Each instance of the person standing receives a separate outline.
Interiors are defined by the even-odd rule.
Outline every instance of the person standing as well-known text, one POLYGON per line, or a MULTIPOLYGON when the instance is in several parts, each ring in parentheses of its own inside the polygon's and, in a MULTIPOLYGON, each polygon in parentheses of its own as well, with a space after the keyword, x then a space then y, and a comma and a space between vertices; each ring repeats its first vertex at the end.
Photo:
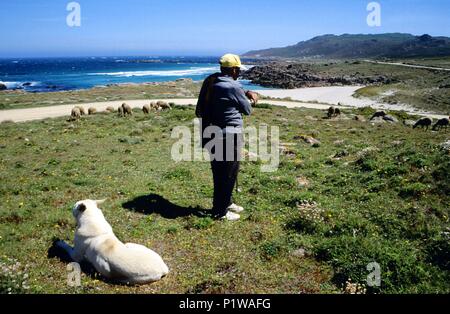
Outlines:
POLYGON ((221 72, 210 75, 203 83, 196 108, 196 116, 202 120, 202 144, 204 148, 211 139, 204 136, 204 132, 210 125, 221 129, 220 138, 214 139, 215 145, 209 151, 212 157, 211 163, 214 185, 213 207, 212 214, 214 218, 223 219, 234 221, 239 219, 243 208, 232 203, 232 195, 239 170, 243 137, 243 115, 251 115, 251 103, 256 104, 259 96, 253 91, 245 91, 237 80, 243 67, 239 56, 232 54, 226 54, 220 60, 221 72))

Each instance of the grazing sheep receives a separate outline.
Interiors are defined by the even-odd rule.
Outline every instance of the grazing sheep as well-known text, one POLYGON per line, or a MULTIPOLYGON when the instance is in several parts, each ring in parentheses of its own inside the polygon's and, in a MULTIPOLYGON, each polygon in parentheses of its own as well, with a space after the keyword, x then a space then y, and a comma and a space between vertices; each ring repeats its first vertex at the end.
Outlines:
POLYGON ((88 110, 88 114, 91 115, 97 114, 95 113, 97 112, 96 108, 92 107, 91 106, 88 110))
POLYGON ((418 120, 413 127, 413 129, 414 129, 418 127, 426 128, 427 131, 430 125, 431 127, 432 121, 430 118, 422 118, 418 120))
POLYGON ((115 111, 115 110, 112 106, 108 106, 106 109, 106 111, 110 113, 114 113, 115 111))
POLYGON ((131 106, 125 103, 123 103, 122 106, 123 110, 123 114, 126 116, 127 115, 133 115, 133 112, 131 106))
POLYGON ((448 118, 442 118, 437 121, 432 128, 432 130, 437 131, 443 128, 447 129, 448 126, 450 122, 448 118))
POLYGON ((382 118, 386 116, 387 115, 386 112, 382 111, 378 111, 380 112, 375 112, 371 118, 369 119, 371 120, 376 119, 374 118, 382 117, 382 118))
POLYGON ((122 117, 124 116, 124 111, 122 106, 119 106, 117 111, 119 116, 122 117))
POLYGON ((81 118, 81 113, 79 108, 78 107, 74 107, 71 112, 71 119, 73 120, 77 120, 81 118))
POLYGON ((86 115, 86 111, 85 111, 84 107, 80 106, 76 106, 76 109, 77 107, 80 111, 81 116, 86 115))
POLYGON ((170 105, 167 103, 163 101, 158 101, 157 104, 159 110, 163 110, 167 109, 171 110, 172 109, 170 105))
POLYGON ((327 116, 330 120, 335 114, 335 109, 334 107, 330 107, 328 110, 327 116))
POLYGON ((328 119, 330 119, 334 117, 337 117, 341 115, 341 110, 338 108, 330 107, 328 110, 327 115, 328 119))
POLYGON ((157 104, 155 102, 151 102, 150 105, 150 109, 153 110, 157 110, 158 108, 157 104))
POLYGON ((148 105, 144 105, 142 109, 144 113, 145 114, 149 114, 150 112, 150 106, 148 105))

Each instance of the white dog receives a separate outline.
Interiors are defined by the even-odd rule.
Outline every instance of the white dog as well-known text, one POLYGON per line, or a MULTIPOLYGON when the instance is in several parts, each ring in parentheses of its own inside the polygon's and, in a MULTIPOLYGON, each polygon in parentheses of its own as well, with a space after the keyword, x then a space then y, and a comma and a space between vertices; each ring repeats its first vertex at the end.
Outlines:
POLYGON ((110 279, 121 283, 130 284, 143 284, 160 280, 164 276, 169 272, 168 267, 157 253, 141 245, 131 243, 123 244, 114 234, 111 227, 98 207, 103 201, 84 200, 76 203, 72 211, 77 223, 74 240, 74 246, 73 248, 63 241, 58 241, 56 245, 66 251, 75 262, 81 262, 84 258, 91 263, 99 273, 110 279))

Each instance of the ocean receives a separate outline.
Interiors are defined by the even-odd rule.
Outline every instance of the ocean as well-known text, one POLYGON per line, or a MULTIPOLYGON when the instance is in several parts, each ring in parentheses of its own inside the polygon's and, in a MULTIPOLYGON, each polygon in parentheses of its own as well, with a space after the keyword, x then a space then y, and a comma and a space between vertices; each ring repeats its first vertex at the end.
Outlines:
MULTIPOLYGON (((7 89, 20 89, 30 92, 45 92, 86 89, 98 86, 106 86, 111 84, 157 82, 171 81, 183 78, 190 78, 196 81, 202 80, 212 73, 219 71, 218 57, 83 57, 81 58, 40 58, 18 59, 0 59, 0 83, 6 85, 7 89)), ((240 82, 247 88, 256 89, 264 89, 245 80, 240 82)))

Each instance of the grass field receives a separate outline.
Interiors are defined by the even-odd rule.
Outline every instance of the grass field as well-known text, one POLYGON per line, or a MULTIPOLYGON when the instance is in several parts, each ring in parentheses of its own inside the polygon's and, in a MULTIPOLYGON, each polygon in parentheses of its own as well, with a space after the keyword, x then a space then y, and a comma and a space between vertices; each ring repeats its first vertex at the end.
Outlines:
MULTIPOLYGON (((212 181, 208 162, 173 162, 170 157, 172 128, 179 125, 192 125, 194 107, 185 107, 146 116, 137 112, 131 119, 104 114, 87 117, 78 122, 67 122, 64 118, 16 124, 0 123, 0 259, 1 263, 0 292, 61 293, 342 293, 346 291, 367 289, 367 293, 450 293, 449 183, 450 155, 440 144, 448 140, 448 132, 413 130, 401 124, 372 124, 349 119, 323 120, 324 113, 316 110, 277 108, 262 105, 246 121, 247 125, 278 125, 284 149, 279 170, 274 173, 261 173, 259 162, 244 162, 240 176, 241 193, 236 194, 236 202, 246 208, 241 220, 233 223, 198 217, 196 211, 211 207, 212 181), (71 209, 75 201, 86 199, 109 198, 101 208, 119 239, 146 245, 160 254, 172 272, 158 283, 137 287, 110 284, 87 269, 81 278, 82 287, 75 288, 67 285, 67 263, 53 254, 52 243, 56 238, 72 242, 75 227, 71 209), (381 266, 381 287, 366 287, 367 263, 376 262, 381 266), (312 135, 322 143, 313 147, 299 139, 300 134, 312 135)), ((352 112, 368 116, 373 112, 369 109, 363 109, 352 112)))

